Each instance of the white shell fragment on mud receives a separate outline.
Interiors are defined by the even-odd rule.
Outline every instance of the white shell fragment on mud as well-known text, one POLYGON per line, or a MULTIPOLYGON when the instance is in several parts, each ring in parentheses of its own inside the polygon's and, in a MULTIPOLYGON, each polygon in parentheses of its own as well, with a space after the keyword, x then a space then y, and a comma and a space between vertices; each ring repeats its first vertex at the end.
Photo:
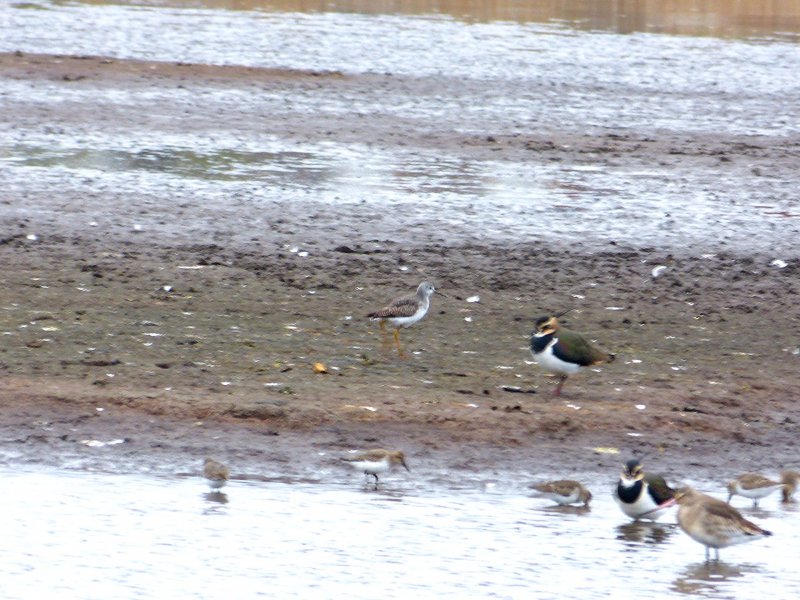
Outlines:
POLYGON ((654 279, 659 277, 667 268, 665 265, 659 265, 655 267, 651 270, 651 275, 654 279))

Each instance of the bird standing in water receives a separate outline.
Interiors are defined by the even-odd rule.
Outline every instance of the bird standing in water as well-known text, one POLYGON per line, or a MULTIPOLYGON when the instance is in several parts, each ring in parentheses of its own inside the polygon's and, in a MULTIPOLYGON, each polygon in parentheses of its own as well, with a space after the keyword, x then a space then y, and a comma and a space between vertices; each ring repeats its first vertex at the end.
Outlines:
POLYGON ((403 451, 393 451, 382 449, 372 449, 355 455, 341 458, 343 461, 347 462, 355 469, 363 472, 368 480, 370 475, 374 477, 375 489, 377 489, 379 480, 378 473, 387 472, 396 465, 402 465, 407 471, 411 471, 405 461, 405 457, 403 451))
POLYGON ((560 505, 566 505, 578 503, 582 503, 587 508, 592 497, 591 492, 583 485, 580 482, 572 480, 558 480, 534 484, 531 487, 538 492, 540 497, 546 498, 552 500, 560 505))
POLYGON ((774 492, 785 488, 784 483, 772 480, 758 473, 746 473, 727 483, 727 487, 729 494, 727 502, 730 503, 734 495, 740 495, 752 499, 754 508, 758 506, 759 499, 766 497, 774 492))
POLYGON ((790 502, 800 482, 800 472, 789 470, 785 470, 781 472, 781 481, 784 486, 782 493, 782 498, 783 502, 790 502))
POLYGON ((538 365, 546 371, 559 375, 559 380, 554 392, 554 396, 560 396, 563 384, 569 376, 576 373, 585 367, 613 361, 616 356, 601 350, 590 343, 581 335, 560 326, 558 318, 570 311, 565 311, 556 315, 540 317, 535 322, 536 329, 532 332, 530 340, 530 349, 538 365))
POLYGON ((211 490, 218 490, 225 486, 229 479, 229 470, 227 466, 211 458, 206 458, 204 462, 204 468, 203 472, 211 490))
POLYGON ((715 559, 719 560, 719 549, 733 545, 773 535, 770 531, 765 530, 744 518, 739 511, 723 501, 701 493, 689 487, 683 487, 676 491, 675 499, 679 506, 678 523, 682 530, 695 540, 704 545, 706 561, 710 560, 710 548, 715 549, 715 559))
POLYGON ((639 459, 633 459, 626 462, 614 493, 614 497, 621 510, 627 515, 635 520, 645 519, 654 521, 667 512, 674 503, 674 491, 666 482, 663 476, 655 474, 646 474, 639 459))

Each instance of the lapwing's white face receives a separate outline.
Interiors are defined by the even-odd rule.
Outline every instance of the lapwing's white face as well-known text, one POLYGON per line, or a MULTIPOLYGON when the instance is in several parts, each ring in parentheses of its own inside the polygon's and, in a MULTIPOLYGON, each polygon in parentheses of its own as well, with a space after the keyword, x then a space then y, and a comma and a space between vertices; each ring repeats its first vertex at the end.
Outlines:
POLYGON ((537 319, 535 325, 538 334, 547 335, 553 333, 557 330, 558 324, 556 317, 544 317, 537 319))
POLYGON ((625 465, 621 474, 621 479, 624 484, 631 485, 644 478, 644 472, 642 467, 639 463, 634 465, 625 465))

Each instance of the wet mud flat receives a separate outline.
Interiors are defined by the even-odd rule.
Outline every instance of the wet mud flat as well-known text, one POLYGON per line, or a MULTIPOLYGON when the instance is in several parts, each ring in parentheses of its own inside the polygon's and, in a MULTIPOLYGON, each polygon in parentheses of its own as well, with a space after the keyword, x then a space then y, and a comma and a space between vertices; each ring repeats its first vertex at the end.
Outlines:
MULTIPOLYGON (((798 256, 782 252, 781 259, 709 233, 708 242, 691 247, 634 244, 593 238, 578 240, 483 238, 409 218, 379 219, 371 206, 306 204, 221 202, 219 213, 201 198, 175 206, 168 190, 147 193, 148 202, 107 189, 91 195, 77 194, 64 171, 65 186, 3 193, 0 292, 2 436, 6 460, 106 469, 126 463, 131 469, 158 470, 163 463, 192 465, 208 452, 238 462, 249 472, 314 478, 307 452, 391 445, 453 468, 557 471, 613 467, 629 452, 656 452, 669 469, 708 473, 795 466, 798 429, 798 256), (613 364, 571 378, 561 399, 550 395, 555 382, 532 366, 527 339, 537 315, 576 306, 564 321, 618 356, 613 364), (428 318, 401 335, 408 357, 400 359, 389 341, 363 316, 397 294, 412 291, 422 279, 431 279, 449 298, 436 297, 428 318), (101 452, 84 442, 123 440, 101 452), (597 448, 618 448, 622 455, 605 454, 597 448), (249 228, 255 213, 264 227, 249 228)), ((594 161, 679 162, 683 168, 706 169, 709 146, 734 165, 752 169, 755 163, 787 166, 793 158, 794 139, 757 139, 757 151, 741 148, 740 141, 683 135, 675 155, 676 132, 642 145, 626 137, 540 133, 541 138, 510 139, 497 151, 497 138, 409 127, 409 123, 365 117, 355 112, 333 121, 275 119, 258 124, 302 141, 336 137, 431 147, 473 155, 537 152, 542 160, 575 161, 588 152, 594 161)), ((349 94, 366 93, 376 85, 431 85, 375 75, 358 78, 329 74, 13 54, 1 56, 0 73, 7 80, 80 85, 84 82, 131 90, 143 85, 266 86, 285 89, 350 86, 349 94)), ((138 111, 108 112, 68 103, 48 114, 20 106, 3 117, 3 130, 26 133, 40 127, 125 129, 193 126, 209 132, 217 117, 200 109, 181 120, 185 106, 161 109, 158 126, 138 111)), ((253 124, 223 116, 225 131, 247 130, 253 124)))

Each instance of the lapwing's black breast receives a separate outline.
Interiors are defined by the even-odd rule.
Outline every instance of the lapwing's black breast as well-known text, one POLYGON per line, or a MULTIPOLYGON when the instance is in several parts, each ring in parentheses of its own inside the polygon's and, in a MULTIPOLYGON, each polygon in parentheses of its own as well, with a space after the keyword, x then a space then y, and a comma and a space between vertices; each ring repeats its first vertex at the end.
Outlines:
POLYGON ((553 339, 553 335, 551 334, 546 335, 538 337, 534 334, 535 335, 531 335, 530 344, 530 348, 533 354, 537 354, 542 352, 553 339))
POLYGON ((621 482, 618 483, 617 494, 621 501, 627 504, 632 504, 638 499, 641 493, 643 484, 642 481, 637 481, 634 485, 627 487, 623 486, 621 482))

